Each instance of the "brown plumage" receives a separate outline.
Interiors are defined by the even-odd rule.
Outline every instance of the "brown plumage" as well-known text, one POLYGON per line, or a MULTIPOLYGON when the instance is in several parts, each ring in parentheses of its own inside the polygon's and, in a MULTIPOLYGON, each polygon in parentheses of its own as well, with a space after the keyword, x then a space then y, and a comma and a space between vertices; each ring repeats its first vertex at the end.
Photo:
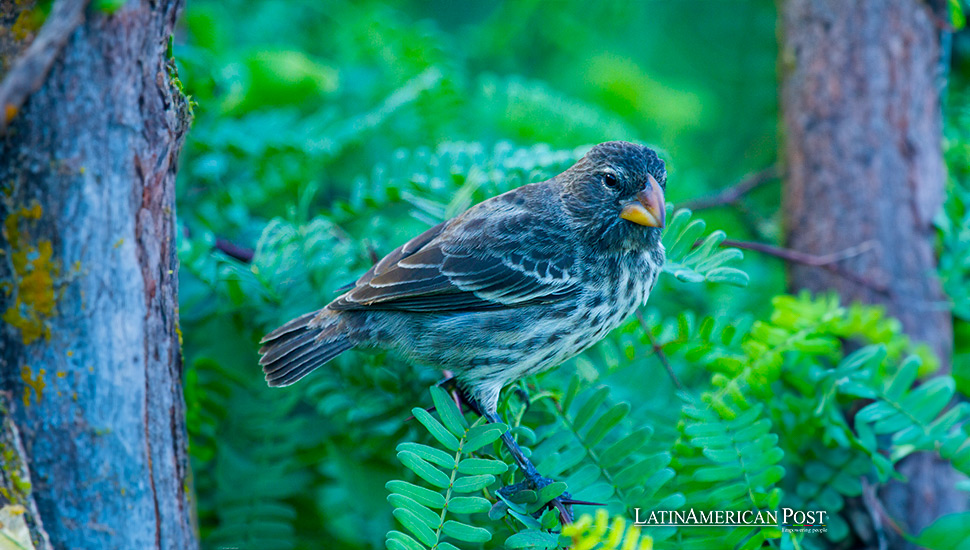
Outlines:
POLYGON ((325 307, 293 320, 264 337, 261 362, 269 385, 285 387, 341 353, 354 347, 396 348, 417 361, 453 371, 466 394, 487 412, 494 412, 499 390, 514 379, 551 367, 597 341, 647 298, 664 260, 659 230, 664 217, 663 192, 666 176, 662 161, 648 148, 624 142, 610 142, 596 146, 569 170, 547 181, 527 185, 488 200, 410 240, 378 262, 348 290, 325 307))
MULTIPOLYGON (((271 387, 289 385, 354 346, 398 349, 417 362, 452 371, 465 398, 479 412, 495 422, 499 390, 512 381, 557 365, 602 338, 648 298, 662 267, 665 255, 660 239, 665 213, 663 194, 666 178, 664 164, 650 148, 624 142, 610 142, 598 145, 568 170, 549 180, 524 186, 480 203, 460 215, 425 231, 384 257, 344 293, 323 308, 294 319, 264 337, 261 364, 271 387)), ((545 483, 509 436, 505 440, 530 483, 539 486, 545 483)))

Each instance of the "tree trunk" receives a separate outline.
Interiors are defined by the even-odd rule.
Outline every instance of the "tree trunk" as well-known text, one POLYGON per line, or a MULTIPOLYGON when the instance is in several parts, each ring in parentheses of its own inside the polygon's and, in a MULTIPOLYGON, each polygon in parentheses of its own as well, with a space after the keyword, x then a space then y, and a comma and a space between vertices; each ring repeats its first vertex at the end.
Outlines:
MULTIPOLYGON (((936 274, 933 219, 944 199, 945 170, 941 150, 942 140, 940 38, 947 4, 938 0, 788 0, 782 3, 782 105, 787 177, 784 193, 787 245, 794 249, 824 256, 871 240, 875 246, 868 252, 839 263, 845 276, 807 266, 791 266, 790 281, 793 289, 837 290, 844 300, 880 304, 901 321, 907 334, 932 346, 947 371, 952 347, 952 318, 936 274)), ((945 512, 966 509, 966 496, 953 488, 954 470, 926 455, 917 455, 899 466, 910 482, 889 487, 883 496, 889 513, 907 530, 915 533, 945 512)))
MULTIPOLYGON (((190 502, 177 315, 177 265, 174 228, 174 190, 176 162, 190 116, 167 52, 181 1, 129 0, 113 13, 75 1, 58 0, 29 48, 20 47, 16 59, 10 59, 10 43, 2 44, 0 99, 0 165, 0 312, 4 321, 0 335, 0 387, 14 397, 8 418, 19 431, 33 483, 29 491, 53 547, 68 549, 196 549, 190 502)), ((30 3, 0 1, 0 23, 10 24, 30 3)))

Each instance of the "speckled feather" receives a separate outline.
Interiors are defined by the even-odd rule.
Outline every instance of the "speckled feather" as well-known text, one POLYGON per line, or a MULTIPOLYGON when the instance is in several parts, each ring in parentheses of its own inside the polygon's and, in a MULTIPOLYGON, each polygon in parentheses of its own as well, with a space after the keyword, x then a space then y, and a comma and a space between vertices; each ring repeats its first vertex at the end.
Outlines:
POLYGON ((301 316, 264 337, 261 362, 270 385, 289 385, 352 346, 396 349, 417 362, 453 371, 464 390, 488 412, 495 412, 499 391, 510 382, 555 366, 601 339, 646 300, 663 266, 664 252, 658 228, 641 226, 619 218, 620 207, 648 184, 648 173, 665 188, 666 175, 663 163, 650 148, 624 142, 599 144, 571 168, 552 179, 522 187, 480 203, 459 216, 435 226, 388 254, 343 294, 321 310, 301 316), (605 175, 612 175, 615 185, 607 185, 605 175))

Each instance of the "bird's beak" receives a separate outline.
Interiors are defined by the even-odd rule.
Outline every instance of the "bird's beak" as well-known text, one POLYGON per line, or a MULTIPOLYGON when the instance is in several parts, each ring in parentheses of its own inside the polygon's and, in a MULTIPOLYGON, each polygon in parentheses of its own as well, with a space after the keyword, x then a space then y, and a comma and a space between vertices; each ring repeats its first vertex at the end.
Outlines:
POLYGON ((664 194, 654 176, 648 175, 648 186, 644 189, 637 193, 637 200, 630 202, 623 206, 620 214, 621 218, 643 226, 665 228, 665 215, 666 211, 664 194))

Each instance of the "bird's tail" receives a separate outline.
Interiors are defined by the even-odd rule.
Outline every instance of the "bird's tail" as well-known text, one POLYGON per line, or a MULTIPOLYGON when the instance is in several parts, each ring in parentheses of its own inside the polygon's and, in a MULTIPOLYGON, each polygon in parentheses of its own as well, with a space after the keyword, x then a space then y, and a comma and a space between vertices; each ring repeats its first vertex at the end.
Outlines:
POLYGON ((291 385, 340 354, 354 347, 357 342, 344 330, 337 313, 327 309, 309 313, 292 320, 266 335, 261 342, 262 346, 259 351, 262 356, 259 362, 263 369, 268 385, 274 387, 291 385))

